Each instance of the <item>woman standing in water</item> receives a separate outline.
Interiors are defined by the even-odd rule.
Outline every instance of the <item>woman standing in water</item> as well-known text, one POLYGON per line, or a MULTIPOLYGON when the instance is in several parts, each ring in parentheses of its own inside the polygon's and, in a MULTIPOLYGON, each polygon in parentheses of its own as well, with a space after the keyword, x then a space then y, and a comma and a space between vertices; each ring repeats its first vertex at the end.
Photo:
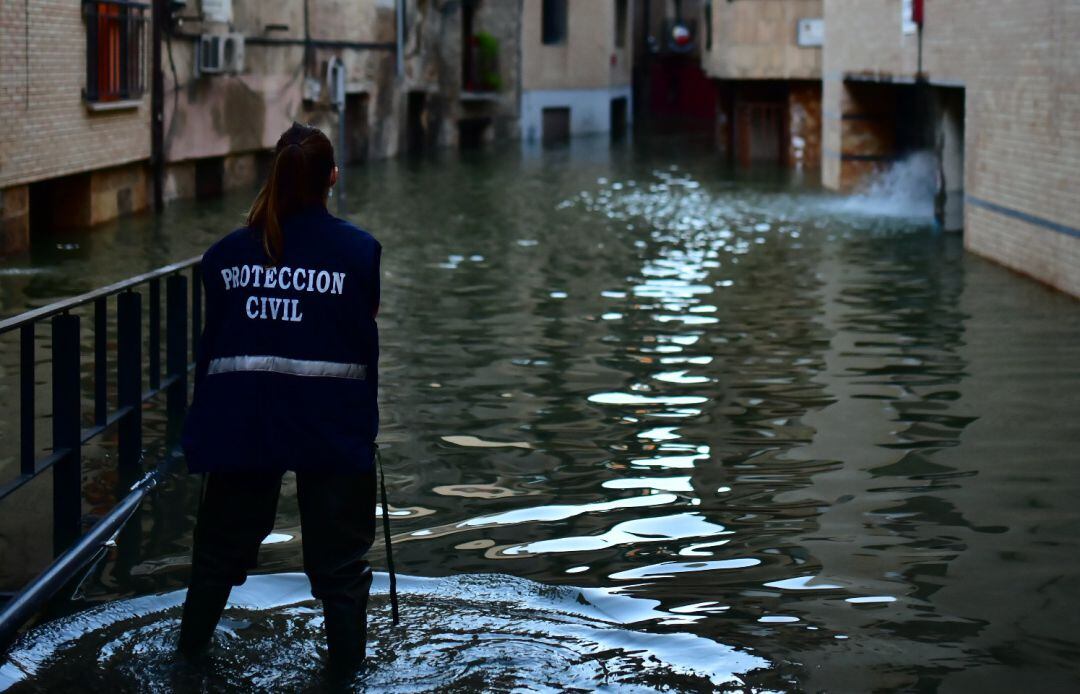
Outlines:
POLYGON ((195 532, 191 580, 183 610, 178 649, 188 656, 207 647, 233 586, 242 584, 257 561, 260 543, 272 531, 283 472, 295 470, 303 536, 303 563, 314 597, 322 601, 330 667, 351 672, 363 661, 366 645, 366 610, 372 571, 364 556, 373 543, 375 531, 375 440, 378 428, 377 387, 378 336, 376 322, 380 293, 380 245, 370 234, 330 214, 325 205, 338 174, 330 141, 320 130, 295 123, 278 140, 272 168, 248 215, 247 224, 220 240, 204 254, 201 269, 206 301, 206 321, 197 356, 194 399, 184 429, 183 444, 190 472, 205 473, 195 532))

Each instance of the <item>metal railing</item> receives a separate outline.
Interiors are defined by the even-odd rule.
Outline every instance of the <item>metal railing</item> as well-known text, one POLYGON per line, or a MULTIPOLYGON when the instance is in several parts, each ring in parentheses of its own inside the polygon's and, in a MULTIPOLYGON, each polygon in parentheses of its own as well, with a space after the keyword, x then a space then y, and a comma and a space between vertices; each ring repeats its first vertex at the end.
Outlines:
POLYGON ((52 468, 53 564, 8 602, 0 612, 0 651, 8 646, 19 628, 92 559, 103 543, 117 531, 163 474, 159 469, 144 476, 142 456, 142 404, 164 391, 169 423, 179 422, 187 406, 188 376, 202 323, 202 298, 199 258, 192 258, 0 321, 0 336, 16 330, 20 333, 19 473, 12 479, 0 482, 0 503, 43 473, 52 468), (129 492, 83 536, 82 531, 82 446, 115 426, 117 437, 117 465, 121 487, 129 492), (41 457, 37 456, 35 379, 36 325, 48 320, 51 324, 51 413, 52 435, 51 450, 41 457), (82 378, 81 317, 75 310, 92 305, 93 334, 92 365, 93 424, 84 427, 82 408, 82 378), (116 296, 116 408, 109 409, 109 298, 116 296), (161 303, 163 281, 165 286, 165 372, 162 376, 161 303), (143 328, 143 287, 149 295, 145 335, 143 328), (144 390, 144 369, 150 382, 144 390))

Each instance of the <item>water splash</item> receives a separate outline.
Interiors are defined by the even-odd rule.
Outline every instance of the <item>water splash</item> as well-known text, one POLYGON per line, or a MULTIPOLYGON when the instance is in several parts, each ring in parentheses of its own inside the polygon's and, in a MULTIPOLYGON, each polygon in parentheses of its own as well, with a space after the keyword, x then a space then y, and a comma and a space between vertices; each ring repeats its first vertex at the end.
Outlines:
MULTIPOLYGON (((743 686, 742 674, 770 665, 766 660, 700 636, 682 632, 649 633, 631 626, 646 623, 673 626, 691 624, 694 618, 657 609, 659 601, 630 597, 615 589, 554 587, 504 575, 466 575, 440 579, 400 577, 403 623, 395 628, 389 620, 385 574, 376 576, 370 618, 369 669, 358 678, 356 686, 381 691, 467 690, 474 688, 551 690, 615 687, 641 691, 710 691, 743 686)), ((297 691, 319 686, 322 669, 322 616, 303 574, 255 575, 234 592, 205 663, 184 663, 172 655, 183 591, 114 602, 43 625, 25 635, 0 667, 0 690, 20 691, 28 686, 38 690, 93 689, 108 691, 210 690, 244 688, 297 691)))
POLYGON ((938 163, 936 155, 930 151, 919 151, 909 155, 873 177, 859 192, 834 203, 832 209, 837 212, 877 217, 889 217, 913 219, 932 219, 934 215, 934 199, 937 187, 938 163))

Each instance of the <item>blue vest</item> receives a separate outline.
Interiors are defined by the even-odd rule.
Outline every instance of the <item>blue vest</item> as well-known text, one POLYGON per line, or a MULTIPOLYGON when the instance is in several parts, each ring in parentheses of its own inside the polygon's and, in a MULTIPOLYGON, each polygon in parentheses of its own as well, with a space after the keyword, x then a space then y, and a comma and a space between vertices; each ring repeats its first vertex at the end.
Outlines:
POLYGON ((361 472, 371 470, 378 427, 378 335, 375 315, 379 303, 381 246, 371 235, 315 205, 283 220, 284 253, 277 265, 267 265, 260 232, 243 226, 213 245, 203 256, 201 271, 206 300, 205 326, 197 354, 194 397, 185 423, 182 441, 190 472, 243 471, 302 471, 361 472))

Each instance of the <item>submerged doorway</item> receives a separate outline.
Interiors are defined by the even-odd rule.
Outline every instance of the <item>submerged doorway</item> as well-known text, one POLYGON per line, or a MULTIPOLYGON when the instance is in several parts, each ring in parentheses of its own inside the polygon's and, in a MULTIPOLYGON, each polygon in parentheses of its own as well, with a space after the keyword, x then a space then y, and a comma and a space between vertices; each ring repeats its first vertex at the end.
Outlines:
POLYGON ((627 128, 628 108, 628 101, 626 97, 618 97, 612 99, 610 105, 610 132, 612 140, 620 140, 625 136, 627 128))
POLYGON ((776 163, 783 163, 783 150, 785 106, 782 102, 748 102, 738 103, 736 107, 736 151, 739 164, 746 165, 763 162, 776 163))
POLYGON ((477 149, 482 147, 492 119, 487 117, 476 117, 474 118, 464 118, 459 121, 459 147, 462 149, 477 149))
POLYGON ((353 93, 346 96, 345 122, 346 132, 345 145, 346 143, 345 161, 349 164, 362 163, 368 159, 369 136, 368 114, 369 108, 369 95, 365 93, 353 93))
POLYGON ((569 107, 548 107, 542 109, 542 143, 546 146, 558 145, 569 141, 571 128, 571 111, 569 107))
POLYGON ((427 96, 424 92, 414 91, 408 93, 407 110, 407 116, 406 149, 409 154, 418 154, 424 151, 426 143, 426 124, 425 111, 427 96))

